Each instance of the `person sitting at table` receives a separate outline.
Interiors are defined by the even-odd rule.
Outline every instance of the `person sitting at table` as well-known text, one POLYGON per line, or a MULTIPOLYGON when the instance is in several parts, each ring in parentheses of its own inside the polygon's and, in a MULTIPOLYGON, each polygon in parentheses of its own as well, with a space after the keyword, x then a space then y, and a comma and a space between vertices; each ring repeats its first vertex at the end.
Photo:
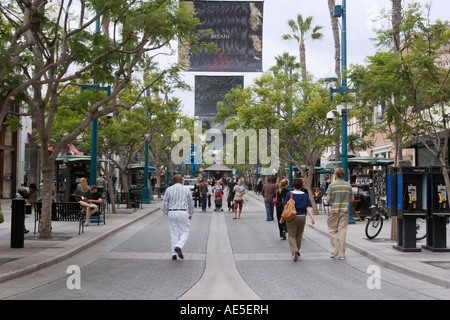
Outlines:
POLYGON ((84 224, 84 226, 89 226, 89 220, 92 215, 98 212, 99 209, 98 204, 99 206, 102 202, 102 198, 101 194, 97 191, 97 187, 94 185, 90 187, 90 191, 87 196, 87 197, 80 201, 79 202, 82 208, 83 207, 86 211, 86 220, 84 224))

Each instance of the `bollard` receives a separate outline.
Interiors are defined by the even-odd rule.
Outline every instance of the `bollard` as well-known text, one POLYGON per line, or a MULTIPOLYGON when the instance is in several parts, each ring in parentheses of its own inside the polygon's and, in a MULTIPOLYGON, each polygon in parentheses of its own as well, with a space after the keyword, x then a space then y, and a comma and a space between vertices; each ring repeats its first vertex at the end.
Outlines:
POLYGON ((11 248, 24 248, 24 234, 25 212, 25 199, 13 199, 11 207, 12 208, 11 217, 11 245, 10 243, 11 248))

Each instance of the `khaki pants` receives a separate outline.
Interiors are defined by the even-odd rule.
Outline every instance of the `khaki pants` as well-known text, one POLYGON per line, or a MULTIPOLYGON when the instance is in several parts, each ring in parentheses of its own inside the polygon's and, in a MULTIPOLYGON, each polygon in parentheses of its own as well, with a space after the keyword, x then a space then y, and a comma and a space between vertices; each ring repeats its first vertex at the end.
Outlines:
POLYGON ((330 252, 332 256, 338 256, 341 258, 345 258, 346 242, 345 244, 346 239, 346 235, 348 224, 348 213, 339 213, 333 214, 331 212, 328 216, 327 222, 330 238, 330 246, 331 244, 330 252))
POLYGON ((305 224, 306 220, 306 216, 304 215, 300 215, 302 216, 297 216, 292 220, 286 223, 288 236, 288 240, 291 252, 293 254, 300 251, 302 238, 304 231, 305 224))

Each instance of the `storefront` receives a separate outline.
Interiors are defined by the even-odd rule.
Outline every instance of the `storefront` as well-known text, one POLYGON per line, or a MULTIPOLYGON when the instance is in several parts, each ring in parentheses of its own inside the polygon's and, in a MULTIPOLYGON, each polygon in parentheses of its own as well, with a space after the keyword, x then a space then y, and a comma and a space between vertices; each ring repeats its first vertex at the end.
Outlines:
MULTIPOLYGON (((386 200, 387 194, 387 177, 388 167, 394 163, 394 160, 389 158, 373 157, 355 157, 348 159, 348 171, 349 182, 352 186, 353 192, 355 196, 355 201, 352 205, 352 209, 354 213, 357 212, 360 217, 370 216, 373 212, 373 209, 370 209, 371 205, 375 205, 378 197, 386 200)), ((331 167, 341 162, 334 162, 327 165, 331 167)))
POLYGON ((55 172, 57 196, 57 201, 65 201, 67 202, 76 201, 74 195, 78 184, 83 177, 89 181, 90 173, 90 163, 91 157, 88 155, 66 155, 57 158, 55 162, 55 172))

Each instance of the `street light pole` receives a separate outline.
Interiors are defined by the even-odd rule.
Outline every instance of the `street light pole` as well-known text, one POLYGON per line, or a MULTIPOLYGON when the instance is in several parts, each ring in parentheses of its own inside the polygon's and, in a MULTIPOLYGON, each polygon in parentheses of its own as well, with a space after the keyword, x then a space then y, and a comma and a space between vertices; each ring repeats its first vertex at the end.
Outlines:
MULTIPOLYGON (((348 94, 347 73, 347 23, 346 19, 347 15, 346 10, 346 0, 342 0, 342 42, 341 46, 342 54, 342 64, 341 68, 342 72, 342 86, 343 94, 348 94)), ((345 171, 345 180, 348 181, 348 165, 347 130, 347 109, 343 107, 342 112, 342 150, 341 159, 342 167, 345 171)), ((350 211, 349 216, 353 219, 350 211)))
MULTIPOLYGON (((97 148, 98 132, 98 120, 96 117, 91 123, 91 150, 90 173, 90 185, 96 185, 97 173, 97 152, 98 146, 97 148)), ((96 28, 95 33, 100 32, 100 19, 99 17, 96 21, 96 28)), ((93 81, 94 85, 96 85, 98 80, 94 79, 93 81)))
MULTIPOLYGON (((149 136, 145 135, 145 144, 144 165, 144 181, 142 191, 142 203, 145 204, 149 204, 151 203, 150 198, 150 190, 148 185, 148 181, 149 171, 148 173, 149 159, 148 160, 149 146, 148 137, 149 136)), ((146 119, 148 125, 149 118, 149 114, 148 105, 146 105, 146 119)), ((148 75, 149 69, 149 67, 147 67, 147 72, 144 76, 144 81, 148 75)), ((149 89, 148 90, 147 88, 146 93, 147 99, 150 96, 149 89)))
MULTIPOLYGON (((346 0, 342 0, 342 6, 337 5, 334 9, 334 16, 343 18, 342 19, 341 46, 341 68, 342 76, 341 74, 342 82, 341 87, 337 89, 330 88, 330 102, 334 101, 333 100, 333 93, 336 92, 340 93, 341 95, 348 94, 347 71, 347 23, 346 0)), ((341 166, 345 172, 345 181, 348 181, 348 143, 347 139, 348 135, 347 128, 347 107, 345 104, 341 110, 342 129, 341 133, 342 139, 341 166)), ((350 202, 349 209, 349 224, 355 224, 352 214, 352 205, 350 202)))
MULTIPOLYGON (((294 190, 293 185, 293 168, 292 161, 289 165, 289 184, 288 189, 292 191, 294 190)), ((292 108, 293 110, 292 100, 291 100, 289 113, 289 117, 292 118, 292 108)), ((289 149, 290 157, 291 162, 292 160, 292 146, 290 146, 289 149)), ((290 70, 290 75, 289 79, 292 80, 292 74, 293 68, 291 65, 290 70)), ((291 92, 291 99, 292 97, 292 83, 290 84, 291 92)))

